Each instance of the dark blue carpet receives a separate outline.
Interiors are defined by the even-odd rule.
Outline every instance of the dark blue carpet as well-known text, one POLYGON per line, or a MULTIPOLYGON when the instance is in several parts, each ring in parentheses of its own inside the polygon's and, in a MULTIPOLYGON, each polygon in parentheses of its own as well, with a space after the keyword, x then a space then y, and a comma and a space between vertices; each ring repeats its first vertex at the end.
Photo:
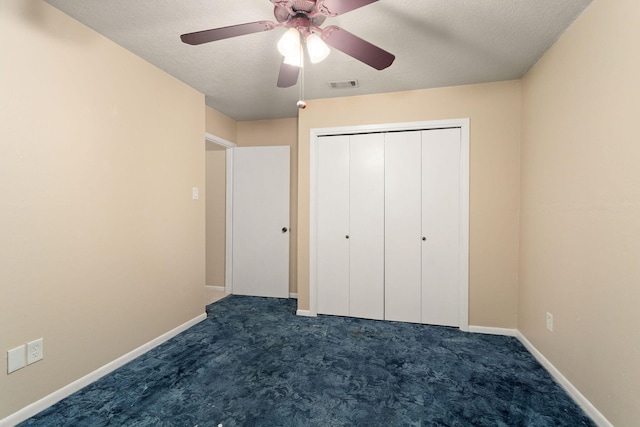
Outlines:
POLYGON ((295 317, 295 300, 231 296, 208 307, 208 319, 23 423, 24 426, 218 426, 361 426, 594 426, 592 422, 515 338, 466 333, 450 328, 324 316, 309 318, 295 317))

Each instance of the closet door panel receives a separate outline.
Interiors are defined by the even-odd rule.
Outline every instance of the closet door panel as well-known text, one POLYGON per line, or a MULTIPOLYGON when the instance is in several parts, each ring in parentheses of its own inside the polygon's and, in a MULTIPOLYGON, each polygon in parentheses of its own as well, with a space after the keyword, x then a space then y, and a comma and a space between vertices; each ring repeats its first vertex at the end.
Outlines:
POLYGON ((390 320, 421 323, 422 286, 421 281, 421 223, 421 131, 407 132, 389 133, 385 135, 385 319, 390 320))
POLYGON ((422 258, 422 323, 452 326, 459 326, 459 284, 460 270, 459 266, 460 248, 460 176, 461 162, 460 149, 460 128, 422 131, 422 229, 426 239, 423 243, 422 258))
POLYGON ((345 316, 349 316, 349 241, 345 236, 349 234, 349 136, 330 136, 321 138, 317 147, 317 170, 318 176, 317 201, 317 234, 318 238, 317 245, 318 252, 317 265, 317 309, 319 313, 345 316))
POLYGON ((381 133, 350 136, 350 230, 349 234, 350 256, 350 316, 377 319, 384 319, 384 137, 381 133))

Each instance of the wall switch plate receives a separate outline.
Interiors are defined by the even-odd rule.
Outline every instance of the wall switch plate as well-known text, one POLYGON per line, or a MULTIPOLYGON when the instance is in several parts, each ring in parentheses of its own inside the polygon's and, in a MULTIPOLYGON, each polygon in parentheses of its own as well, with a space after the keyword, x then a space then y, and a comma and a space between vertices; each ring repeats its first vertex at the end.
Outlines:
POLYGON ((27 343, 27 365, 28 365, 43 359, 43 338, 38 339, 31 342, 27 343))
POLYGON ((549 331, 553 332, 553 316, 551 313, 547 312, 546 315, 546 326, 549 331))
POLYGON ((12 349, 7 352, 7 373, 9 374, 13 372, 26 366, 25 349, 25 345, 22 345, 13 349, 12 349))
POLYGON ((192 187, 192 199, 194 200, 198 200, 199 198, 199 188, 197 187, 192 187))

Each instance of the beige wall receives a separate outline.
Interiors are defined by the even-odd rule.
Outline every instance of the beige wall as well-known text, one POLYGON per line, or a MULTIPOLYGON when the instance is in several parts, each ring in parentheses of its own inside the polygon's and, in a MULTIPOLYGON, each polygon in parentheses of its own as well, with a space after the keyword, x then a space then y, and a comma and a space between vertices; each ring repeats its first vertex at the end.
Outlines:
POLYGON ((297 245, 298 227, 296 227, 298 211, 297 195, 298 191, 298 145, 297 141, 298 135, 297 118, 284 119, 253 121, 242 121, 237 123, 237 143, 239 147, 252 146, 271 146, 286 145, 290 146, 291 162, 290 237, 290 262, 289 267, 290 293, 298 293, 297 278, 297 245))
POLYGON ((206 151, 206 234, 206 285, 225 287, 226 228, 226 160, 225 149, 212 151, 206 151))
POLYGON ((640 417, 640 212, 640 146, 637 126, 640 94, 640 25, 640 3, 636 0, 596 0, 528 74, 523 81, 522 198, 519 329, 615 426, 636 426, 640 417), (554 333, 545 329, 546 311, 554 315, 554 333))
POLYGON ((230 142, 237 143, 237 122, 233 119, 221 113, 214 109, 207 106, 205 109, 205 124, 206 132, 230 142))
POLYGON ((470 118, 470 324, 495 327, 515 328, 517 321, 518 240, 519 220, 519 155, 521 120, 521 89, 519 81, 506 82, 365 96, 309 101, 307 109, 301 111, 299 118, 298 267, 299 308, 309 308, 309 135, 312 128, 464 118, 470 118))
POLYGON ((191 187, 204 187, 204 96, 40 1, 0 0, 0 94, 0 367, 0 419, 172 329, 204 313, 204 201, 191 201, 191 187), (7 376, 7 350, 43 336, 45 359, 7 376))

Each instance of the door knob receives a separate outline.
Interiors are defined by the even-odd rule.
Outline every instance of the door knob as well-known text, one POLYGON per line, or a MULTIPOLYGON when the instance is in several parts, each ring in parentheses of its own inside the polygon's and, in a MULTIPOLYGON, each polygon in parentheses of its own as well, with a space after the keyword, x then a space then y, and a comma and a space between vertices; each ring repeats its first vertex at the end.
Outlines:
POLYGON ((422 241, 426 241, 427 240, 426 237, 423 236, 422 239, 422 241))
POLYGON ((283 227, 282 229, 282 233, 286 233, 288 230, 288 228, 287 227, 283 227))

